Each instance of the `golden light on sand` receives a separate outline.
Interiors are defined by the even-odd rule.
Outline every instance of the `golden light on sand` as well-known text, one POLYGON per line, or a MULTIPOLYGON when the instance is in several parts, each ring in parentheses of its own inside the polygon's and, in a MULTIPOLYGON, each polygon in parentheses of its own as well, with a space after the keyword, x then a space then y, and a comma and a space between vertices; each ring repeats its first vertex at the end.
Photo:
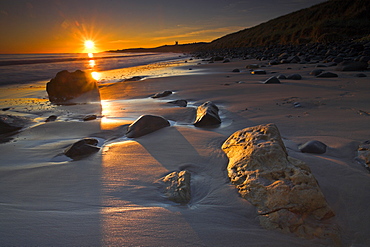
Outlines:
POLYGON ((91 72, 91 76, 94 78, 92 79, 99 80, 101 79, 101 74, 98 72, 91 72))
POLYGON ((86 40, 84 43, 86 49, 94 49, 95 48, 95 44, 94 41, 90 40, 86 40))

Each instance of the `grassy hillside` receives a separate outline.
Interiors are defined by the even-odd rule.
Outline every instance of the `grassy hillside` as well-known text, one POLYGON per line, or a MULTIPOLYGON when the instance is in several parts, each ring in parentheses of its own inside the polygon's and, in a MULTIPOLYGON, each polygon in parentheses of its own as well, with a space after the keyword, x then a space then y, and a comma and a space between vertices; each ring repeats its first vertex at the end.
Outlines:
POLYGON ((370 34, 370 0, 329 0, 329 1, 285 15, 254 27, 242 30, 238 32, 230 34, 215 40, 206 46, 210 49, 263 46, 277 44, 301 44, 313 42, 333 42, 355 38, 360 38, 370 34))

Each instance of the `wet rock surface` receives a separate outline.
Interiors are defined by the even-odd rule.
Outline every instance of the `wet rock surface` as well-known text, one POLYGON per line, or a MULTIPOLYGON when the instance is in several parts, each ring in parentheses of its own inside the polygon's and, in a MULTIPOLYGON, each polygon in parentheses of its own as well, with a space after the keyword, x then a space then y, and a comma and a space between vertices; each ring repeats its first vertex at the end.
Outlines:
POLYGON ((78 160, 86 157, 95 153, 99 151, 101 149, 96 145, 98 144, 98 140, 93 138, 85 138, 83 139, 78 141, 67 148, 64 152, 65 155, 74 160, 78 160))
POLYGON ((207 101, 201 105, 197 108, 197 112, 196 119, 194 123, 195 126, 200 127, 215 126, 221 124, 221 120, 218 113, 219 112, 219 108, 212 102, 211 101, 207 101))
POLYGON ((188 203, 191 199, 191 190, 190 183, 191 175, 189 171, 183 170, 185 171, 173 172, 159 179, 160 184, 161 182, 162 191, 165 197, 174 202, 184 204, 188 203))
POLYGON ((167 120, 160 116, 150 115, 142 115, 130 125, 129 125, 127 129, 126 136, 130 138, 135 138, 140 137, 166 127, 170 126, 170 124, 167 120))
POLYGON ((150 97, 153 98, 160 98, 168 96, 172 94, 172 91, 166 91, 168 90, 164 91, 159 93, 157 93, 150 97))
POLYGON ((309 141, 303 144, 298 146, 299 150, 303 153, 307 153, 322 154, 326 152, 327 146, 327 145, 319 141, 315 140, 311 141, 309 141))
POLYGON ((277 77, 273 76, 271 77, 266 80, 260 83, 267 84, 280 84, 280 81, 277 77))
POLYGON ((9 115, 0 115, 0 135, 3 134, 7 134, 20 130, 24 127, 32 121, 28 118, 15 116, 9 115))
POLYGON ((176 101, 171 101, 166 103, 171 104, 182 107, 186 107, 187 105, 187 101, 185 100, 174 100, 176 101))

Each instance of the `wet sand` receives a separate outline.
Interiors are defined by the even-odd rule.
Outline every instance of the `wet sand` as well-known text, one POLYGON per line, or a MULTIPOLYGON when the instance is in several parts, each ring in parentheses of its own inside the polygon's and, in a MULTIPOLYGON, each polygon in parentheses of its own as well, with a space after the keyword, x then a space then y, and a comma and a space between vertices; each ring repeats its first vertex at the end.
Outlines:
POLYGON ((317 78, 308 74, 316 65, 286 64, 260 68, 267 71, 267 75, 252 75, 244 66, 261 61, 234 59, 230 63, 197 61, 180 69, 191 73, 184 75, 167 74, 156 78, 149 78, 139 81, 124 81, 113 84, 101 84, 100 89, 102 101, 92 104, 69 106, 55 106, 48 103, 41 85, 39 89, 26 87, 10 91, 2 90, 1 107, 11 107, 3 113, 35 118, 36 124, 32 125, 13 136, 11 141, 0 144, 0 219, 0 238, 3 246, 221 246, 326 246, 327 242, 319 239, 305 240, 289 234, 263 229, 259 224, 255 207, 239 196, 234 186, 230 184, 226 170, 228 161, 221 149, 222 143, 235 131, 260 124, 275 123, 279 129, 290 156, 306 161, 316 178, 329 204, 336 214, 335 219, 341 230, 343 246, 369 246, 370 242, 368 233, 370 213, 368 209, 370 178, 369 172, 355 160, 358 144, 369 139, 370 114, 370 72, 363 72, 368 76, 363 78, 354 77, 355 72, 337 72, 331 67, 324 69, 337 73, 338 78, 317 78), (179 205, 164 198, 155 181, 170 172, 185 168, 192 173, 191 188, 192 200, 186 205, 179 205), (124 127, 143 114, 159 115, 171 121, 171 126, 141 137, 132 139, 125 137, 124 127), (222 124, 215 128, 197 128, 192 125, 195 117, 196 106, 210 100, 219 107, 222 124), (66 147, 84 137, 96 137, 102 150, 78 162, 61 155, 66 147), (322 155, 301 153, 297 145, 311 140, 318 140, 328 145, 328 151, 322 155), (274 75, 299 73, 303 80, 281 80, 281 84, 265 84, 259 83, 274 75), (166 102, 183 98, 188 101, 188 107, 177 107, 166 102), (170 89, 173 94, 164 98, 152 99, 150 95, 170 89), (98 118, 92 121, 82 121, 83 117, 90 114, 96 114, 98 118), (43 122, 49 115, 58 115, 56 122, 43 122), (239 73, 231 71, 236 68, 241 69, 239 73), (9 96, 20 101, 9 100, 9 96))

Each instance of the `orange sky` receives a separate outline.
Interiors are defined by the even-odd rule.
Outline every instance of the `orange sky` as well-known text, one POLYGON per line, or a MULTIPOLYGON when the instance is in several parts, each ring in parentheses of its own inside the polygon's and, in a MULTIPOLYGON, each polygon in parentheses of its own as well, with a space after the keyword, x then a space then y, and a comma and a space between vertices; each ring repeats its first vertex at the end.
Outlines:
POLYGON ((95 40, 96 48, 95 52, 119 49, 145 47, 154 47, 166 44, 199 42, 208 42, 227 34, 252 26, 290 12, 322 2, 324 0, 281 0, 277 1, 269 0, 264 1, 217 0, 191 0, 185 1, 174 0, 170 1, 166 0, 60 0, 1 0, 0 5, 0 53, 59 53, 84 52, 84 39, 95 40))

